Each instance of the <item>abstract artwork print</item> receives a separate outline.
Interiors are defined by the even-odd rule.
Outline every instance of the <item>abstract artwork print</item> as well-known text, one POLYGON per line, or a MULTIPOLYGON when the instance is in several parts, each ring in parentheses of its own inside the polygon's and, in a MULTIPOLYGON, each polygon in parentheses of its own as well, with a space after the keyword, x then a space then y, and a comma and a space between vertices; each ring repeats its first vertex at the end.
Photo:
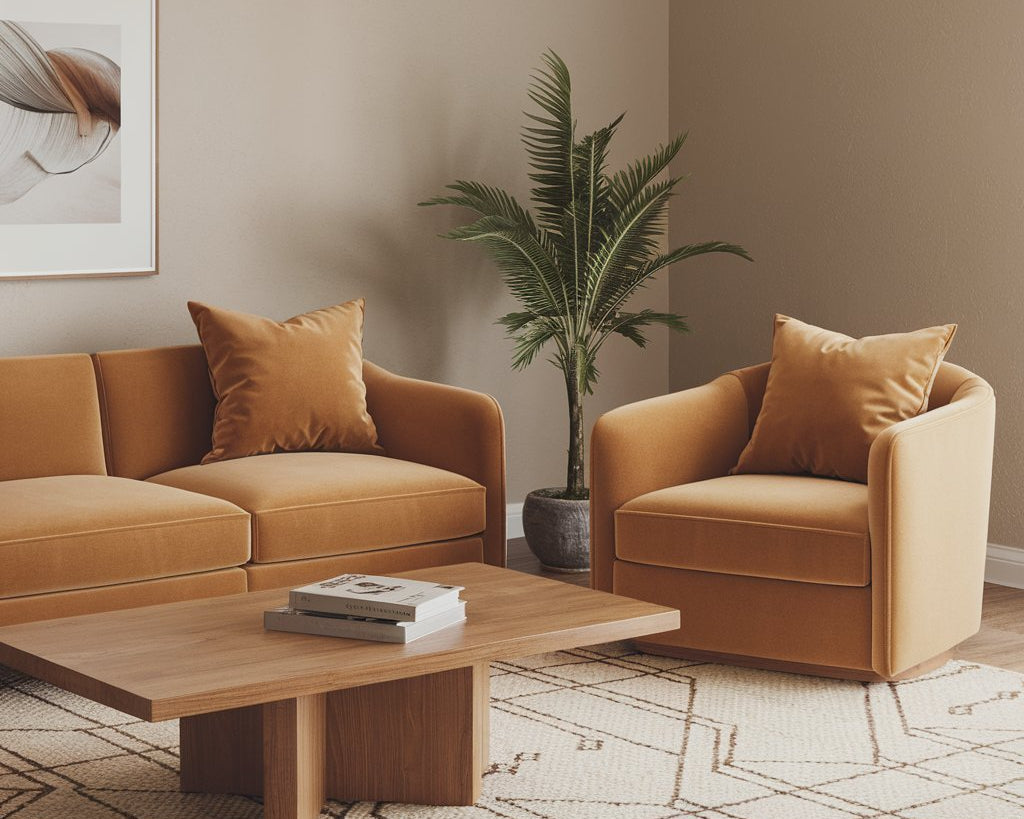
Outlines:
POLYGON ((0 20, 0 225, 91 224, 121 223, 122 168, 119 134, 121 126, 121 31, 120 26, 0 20))

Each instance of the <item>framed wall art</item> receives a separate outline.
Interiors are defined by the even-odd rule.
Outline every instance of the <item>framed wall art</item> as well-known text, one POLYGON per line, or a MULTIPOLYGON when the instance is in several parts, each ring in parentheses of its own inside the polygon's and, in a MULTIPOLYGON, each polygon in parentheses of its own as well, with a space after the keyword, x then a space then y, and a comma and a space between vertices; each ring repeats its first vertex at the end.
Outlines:
POLYGON ((0 278, 143 275, 156 273, 156 0, 0 0, 0 278))

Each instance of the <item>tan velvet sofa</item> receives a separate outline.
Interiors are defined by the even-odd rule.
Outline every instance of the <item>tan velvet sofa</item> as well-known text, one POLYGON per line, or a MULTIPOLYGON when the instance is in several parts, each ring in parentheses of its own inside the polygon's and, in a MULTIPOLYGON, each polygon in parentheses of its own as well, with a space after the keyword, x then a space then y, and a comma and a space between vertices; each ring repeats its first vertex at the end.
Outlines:
POLYGON ((871 445, 867 484, 798 475, 728 474, 750 437, 764 394, 769 364, 737 370, 702 386, 620 408, 601 417, 593 430, 591 492, 592 583, 596 588, 680 608, 682 628, 644 640, 643 646, 661 653, 855 679, 891 679, 920 672, 979 629, 987 533, 995 411, 993 391, 985 381, 953 363, 942 363, 934 383, 929 411, 886 428, 871 445))
POLYGON ((387 456, 318 452, 272 454, 198 465, 209 448, 214 402, 202 348, 184 347, 0 359, 0 624, 297 584, 349 570, 382 573, 466 561, 505 562, 504 436, 501 412, 493 398, 472 391, 400 377, 367 362, 364 367, 368 406, 387 456))

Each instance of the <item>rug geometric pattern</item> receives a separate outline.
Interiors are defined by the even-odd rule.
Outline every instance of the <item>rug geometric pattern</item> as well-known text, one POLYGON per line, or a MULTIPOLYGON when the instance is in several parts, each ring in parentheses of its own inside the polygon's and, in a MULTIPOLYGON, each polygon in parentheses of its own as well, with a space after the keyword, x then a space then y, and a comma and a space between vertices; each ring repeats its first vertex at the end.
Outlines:
MULTIPOLYGON (((893 817, 908 819, 1022 819, 1024 815, 1024 675, 958 660, 916 680, 893 684, 846 682, 638 654, 626 643, 617 643, 492 664, 490 764, 479 803, 471 807, 435 807, 372 803, 329 803, 322 816, 351 819, 599 819, 835 819, 893 817)), ((245 796, 179 794, 177 722, 148 724, 0 667, 0 816, 27 819, 257 819, 263 815, 260 800, 245 796)))

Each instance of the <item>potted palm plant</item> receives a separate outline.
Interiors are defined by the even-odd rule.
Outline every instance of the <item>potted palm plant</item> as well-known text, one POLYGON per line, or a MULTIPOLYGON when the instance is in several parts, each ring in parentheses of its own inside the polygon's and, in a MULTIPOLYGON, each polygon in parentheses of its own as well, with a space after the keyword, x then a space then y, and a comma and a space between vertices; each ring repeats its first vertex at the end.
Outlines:
POLYGON ((487 248, 521 309, 498 319, 514 342, 513 368, 526 368, 547 345, 554 349, 550 360, 564 375, 569 415, 569 441, 566 486, 532 491, 524 503, 523 522, 528 544, 544 565, 565 571, 584 571, 589 567, 588 496, 584 475, 585 445, 583 398, 592 392, 598 377, 596 362, 602 346, 615 333, 643 347, 648 343, 643 329, 657 323, 679 332, 688 331, 683 316, 646 309, 630 312, 625 309, 630 298, 663 268, 705 253, 728 253, 751 259, 741 246, 716 241, 687 245, 661 253, 670 198, 679 178, 659 178, 684 144, 685 133, 612 175, 605 170, 609 146, 623 115, 592 133, 577 139, 572 107, 569 69, 554 51, 543 55, 545 66, 534 76, 527 95, 540 110, 531 114, 522 135, 531 168, 533 214, 502 189, 477 182, 459 181, 446 187, 454 192, 419 204, 460 206, 475 212, 477 219, 442 235, 449 239, 478 243, 487 248))

